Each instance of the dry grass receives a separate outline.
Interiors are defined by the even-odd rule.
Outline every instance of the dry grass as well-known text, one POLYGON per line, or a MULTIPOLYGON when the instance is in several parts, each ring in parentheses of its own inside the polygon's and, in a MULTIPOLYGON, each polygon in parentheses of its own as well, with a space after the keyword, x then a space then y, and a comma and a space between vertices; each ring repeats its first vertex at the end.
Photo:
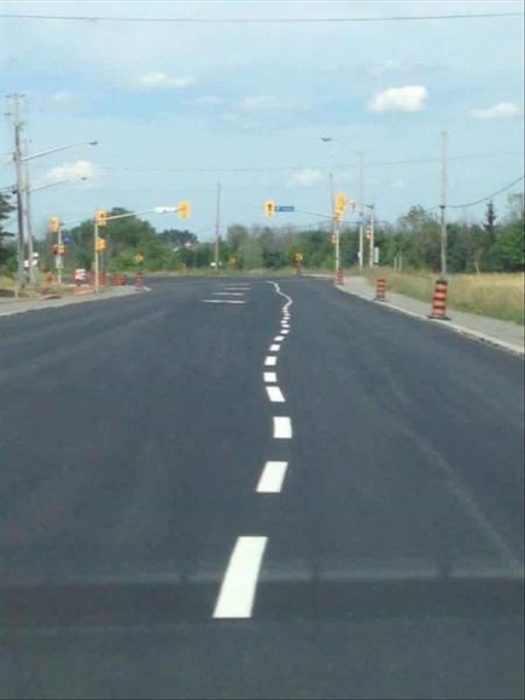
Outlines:
MULTIPOLYGON (((449 274, 449 284, 448 303, 451 308, 522 324, 525 322, 525 275, 521 273, 483 273, 478 275, 474 274, 449 274)), ((393 291, 431 303, 437 274, 426 271, 417 271, 400 272, 384 268, 369 274, 375 278, 382 274, 387 280, 387 288, 393 291)))

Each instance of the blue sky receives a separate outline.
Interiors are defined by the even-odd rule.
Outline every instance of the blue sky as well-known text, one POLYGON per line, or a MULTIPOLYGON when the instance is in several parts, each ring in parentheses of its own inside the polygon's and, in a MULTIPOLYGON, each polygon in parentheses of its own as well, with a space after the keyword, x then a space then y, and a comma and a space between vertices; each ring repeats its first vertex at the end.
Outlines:
MULTIPOLYGON (((472 201, 498 189, 523 173, 524 49, 523 18, 513 18, 415 22, 280 24, 189 24, 80 22, 7 19, 2 20, 2 100, 10 92, 25 93, 30 151, 79 140, 99 139, 98 147, 84 146, 33 161, 31 175, 35 185, 70 176, 88 175, 87 182, 58 185, 33 194, 34 218, 41 234, 51 214, 66 220, 90 216, 97 209, 119 205, 135 210, 190 199, 194 212, 189 224, 204 239, 211 237, 214 223, 216 182, 222 181, 222 223, 266 223, 261 205, 267 198, 306 209, 326 211, 329 206, 329 173, 332 169, 337 189, 357 198, 357 149, 365 153, 367 202, 374 202, 380 219, 395 219, 416 203, 431 207, 440 203, 440 131, 449 133, 450 204, 472 201), (385 162, 436 158, 432 163, 384 165, 385 162), (326 134, 335 139, 327 145, 319 139, 326 134)), ((523 11, 522 0, 475 0, 356 2, 156 2, 4 0, 2 13, 152 17, 239 18, 358 17, 523 11)), ((12 125, 4 115, 1 130, 3 155, 12 150, 12 125)), ((183 223, 171 215, 154 215, 149 220, 160 230, 183 223)), ((271 223, 314 223, 308 214, 283 215, 271 223)), ((2 185, 15 179, 11 162, 2 157, 2 185)), ((470 209, 471 217, 479 216, 484 207, 470 209)), ((503 210, 504 197, 496 201, 503 210)))

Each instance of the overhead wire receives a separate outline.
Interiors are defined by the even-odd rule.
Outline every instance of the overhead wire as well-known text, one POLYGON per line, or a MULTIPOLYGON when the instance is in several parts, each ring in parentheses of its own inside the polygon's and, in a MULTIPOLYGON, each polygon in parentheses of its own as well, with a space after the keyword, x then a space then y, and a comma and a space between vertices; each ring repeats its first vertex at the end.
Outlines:
POLYGON ((329 17, 220 17, 142 17, 120 16, 99 16, 28 14, 5 13, 0 15, 0 19, 19 19, 69 21, 94 22, 159 23, 186 24, 337 24, 389 22, 406 22, 460 20, 496 18, 523 17, 523 12, 487 12, 485 13, 459 13, 435 15, 408 15, 329 17))

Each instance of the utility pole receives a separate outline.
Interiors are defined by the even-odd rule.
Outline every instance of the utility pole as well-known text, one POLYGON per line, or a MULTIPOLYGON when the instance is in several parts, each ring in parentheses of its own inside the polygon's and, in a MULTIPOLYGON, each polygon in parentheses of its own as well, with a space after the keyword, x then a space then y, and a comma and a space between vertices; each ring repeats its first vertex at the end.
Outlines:
POLYGON ((216 218, 215 235, 215 253, 214 257, 215 261, 215 267, 217 274, 219 271, 219 262, 220 232, 220 216, 221 194, 221 183, 219 182, 217 186, 216 218))
MULTIPOLYGON (((24 158, 23 165, 24 187, 25 211, 27 229, 29 272, 29 280, 32 285, 36 282, 35 271, 33 256, 34 248, 33 225, 31 205, 31 192, 29 166, 27 160, 24 158)), ((27 152, 28 143, 26 140, 25 144, 27 152)))
POLYGON ((363 151, 358 151, 359 161, 359 215, 360 219, 359 224, 359 269, 362 270, 364 263, 364 176, 363 151))
POLYGON ((447 199, 448 191, 447 155, 448 147, 448 139, 447 132, 443 130, 442 135, 442 189, 440 209, 441 209, 441 279, 446 281, 447 273, 447 239, 446 216, 447 199))
POLYGON ((16 176, 17 221, 18 226, 17 247, 18 261, 17 278, 15 291, 17 297, 25 285, 24 256, 24 188, 22 162, 21 139, 22 124, 20 116, 20 101, 24 96, 16 93, 8 96, 12 103, 12 114, 14 129, 14 138, 15 146, 14 157, 16 176))

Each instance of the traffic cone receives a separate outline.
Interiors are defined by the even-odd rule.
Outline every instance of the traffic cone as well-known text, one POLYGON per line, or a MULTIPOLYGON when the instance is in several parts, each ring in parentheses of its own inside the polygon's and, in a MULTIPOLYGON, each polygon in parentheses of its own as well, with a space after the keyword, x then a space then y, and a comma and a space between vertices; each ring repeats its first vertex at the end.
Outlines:
POLYGON ((376 279, 376 292, 375 301, 386 301, 386 279, 381 277, 376 279))
POLYGON ((430 314, 429 318, 439 320, 450 320, 446 313, 447 301, 448 283, 446 280, 440 279, 436 281, 433 299, 431 316, 430 314))

